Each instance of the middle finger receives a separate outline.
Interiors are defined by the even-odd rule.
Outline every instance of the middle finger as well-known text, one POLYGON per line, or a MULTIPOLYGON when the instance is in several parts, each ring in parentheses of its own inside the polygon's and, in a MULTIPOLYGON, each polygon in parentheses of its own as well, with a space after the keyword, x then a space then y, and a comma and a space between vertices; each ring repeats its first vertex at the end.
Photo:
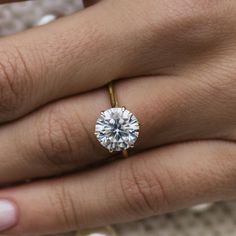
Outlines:
POLYGON ((121 78, 124 74, 128 74, 127 68, 129 64, 128 59, 133 54, 130 42, 126 37, 130 37, 132 35, 124 35, 123 31, 127 31, 125 23, 121 25, 116 17, 112 17, 107 5, 100 3, 75 15, 64 18, 43 27, 39 27, 14 36, 3 38, 0 41, 0 123, 13 120, 22 116, 49 102, 86 91, 101 87, 109 81, 117 78, 121 78))

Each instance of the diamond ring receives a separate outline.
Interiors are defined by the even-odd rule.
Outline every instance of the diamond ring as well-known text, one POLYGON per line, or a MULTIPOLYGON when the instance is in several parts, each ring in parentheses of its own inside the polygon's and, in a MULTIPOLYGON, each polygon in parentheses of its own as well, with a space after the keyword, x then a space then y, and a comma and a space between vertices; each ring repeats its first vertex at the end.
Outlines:
POLYGON ((137 118, 128 110, 124 107, 120 107, 118 101, 116 94, 115 94, 113 82, 108 83, 108 89, 112 108, 105 111, 102 111, 100 117, 97 119, 95 129, 95 135, 102 146, 109 150, 111 152, 117 152, 121 151, 124 157, 128 157, 128 149, 133 147, 138 138, 139 134, 139 122, 137 118))

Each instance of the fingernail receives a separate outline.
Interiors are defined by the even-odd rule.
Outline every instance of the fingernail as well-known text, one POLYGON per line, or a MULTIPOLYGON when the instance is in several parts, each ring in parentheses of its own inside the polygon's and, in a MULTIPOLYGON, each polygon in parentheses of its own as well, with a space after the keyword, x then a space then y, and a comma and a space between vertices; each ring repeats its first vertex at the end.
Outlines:
POLYGON ((17 210, 15 204, 8 200, 0 200, 0 231, 4 231, 14 226, 17 222, 17 210))

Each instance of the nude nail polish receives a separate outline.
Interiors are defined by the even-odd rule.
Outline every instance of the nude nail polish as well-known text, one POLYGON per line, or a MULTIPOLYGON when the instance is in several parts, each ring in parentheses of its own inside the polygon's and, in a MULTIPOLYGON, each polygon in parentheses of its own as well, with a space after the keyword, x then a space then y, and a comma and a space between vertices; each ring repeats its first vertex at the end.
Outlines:
POLYGON ((17 222, 17 210, 15 204, 8 200, 0 200, 0 231, 4 231, 14 226, 17 222))

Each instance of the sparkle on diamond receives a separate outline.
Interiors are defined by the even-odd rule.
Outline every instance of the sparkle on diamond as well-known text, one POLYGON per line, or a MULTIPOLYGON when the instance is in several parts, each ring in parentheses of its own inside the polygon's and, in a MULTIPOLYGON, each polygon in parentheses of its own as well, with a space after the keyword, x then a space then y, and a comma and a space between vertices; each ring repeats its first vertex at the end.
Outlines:
POLYGON ((137 139, 139 134, 139 124, 137 119, 131 112, 124 108, 111 108, 101 113, 101 115, 96 122, 95 133, 96 136, 101 145, 108 149, 110 152, 117 151, 122 151, 127 149, 133 146, 137 139))

